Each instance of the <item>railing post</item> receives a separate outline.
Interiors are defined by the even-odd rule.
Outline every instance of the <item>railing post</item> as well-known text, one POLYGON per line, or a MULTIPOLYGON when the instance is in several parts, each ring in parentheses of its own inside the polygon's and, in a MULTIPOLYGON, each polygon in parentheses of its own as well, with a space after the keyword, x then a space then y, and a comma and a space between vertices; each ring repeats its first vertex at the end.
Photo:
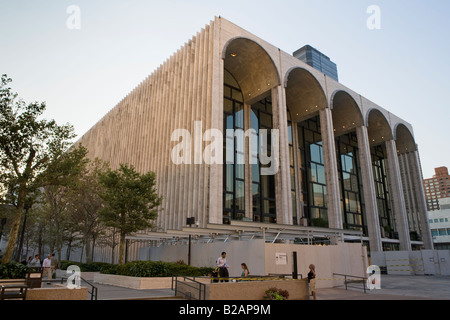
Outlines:
POLYGON ((346 290, 348 290, 347 277, 347 275, 344 275, 345 286, 346 290))

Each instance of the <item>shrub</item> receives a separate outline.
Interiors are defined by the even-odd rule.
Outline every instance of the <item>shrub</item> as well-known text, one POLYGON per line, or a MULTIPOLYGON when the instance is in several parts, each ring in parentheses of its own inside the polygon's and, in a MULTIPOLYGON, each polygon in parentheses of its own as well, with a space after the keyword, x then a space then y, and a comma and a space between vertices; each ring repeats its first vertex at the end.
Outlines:
POLYGON ((80 271, 83 272, 99 272, 104 268, 111 266, 113 266, 111 264, 99 262, 85 263, 76 262, 72 261, 61 261, 61 263, 59 269, 63 270, 67 270, 68 267, 74 265, 80 267, 80 271))
POLYGON ((28 271, 28 267, 22 264, 16 263, 9 263, 7 264, 0 264, 0 279, 6 280, 7 279, 23 279, 25 278, 28 271))
POLYGON ((136 277, 169 277, 174 275, 187 276, 205 276, 212 272, 212 268, 200 268, 184 265, 177 263, 170 263, 159 261, 158 262, 152 261, 133 261, 135 262, 130 262, 123 265, 113 266, 103 266, 100 272, 106 274, 112 274, 136 277))
POLYGON ((288 291, 276 288, 271 288, 267 290, 266 289, 264 296, 264 300, 286 300, 289 298, 289 294, 288 291))

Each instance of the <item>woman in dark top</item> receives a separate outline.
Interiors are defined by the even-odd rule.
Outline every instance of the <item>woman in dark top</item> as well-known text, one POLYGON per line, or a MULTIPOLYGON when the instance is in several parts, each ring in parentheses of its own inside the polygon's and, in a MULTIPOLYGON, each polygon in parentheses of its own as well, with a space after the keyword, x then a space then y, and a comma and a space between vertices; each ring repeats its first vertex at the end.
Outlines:
POLYGON ((309 267, 310 270, 308 274, 308 281, 310 289, 312 295, 314 300, 316 300, 316 278, 315 265, 311 264, 309 267))

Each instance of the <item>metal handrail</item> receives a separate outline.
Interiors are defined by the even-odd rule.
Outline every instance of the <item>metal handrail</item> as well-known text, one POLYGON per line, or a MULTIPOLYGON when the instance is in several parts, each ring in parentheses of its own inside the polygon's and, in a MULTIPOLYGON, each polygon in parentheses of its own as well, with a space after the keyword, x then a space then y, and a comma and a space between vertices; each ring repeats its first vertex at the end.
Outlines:
MULTIPOLYGON (((81 277, 80 276, 80 280, 86 283, 91 287, 91 291, 90 292, 88 287, 88 292, 91 296, 91 301, 99 299, 98 298, 98 288, 88 281, 81 277)), ((62 277, 61 280, 57 280, 57 281, 61 281, 61 285, 62 284, 69 279, 68 278, 62 277)))
POLYGON ((203 283, 195 280, 196 276, 192 277, 184 276, 173 275, 172 278, 172 290, 174 290, 174 282, 175 284, 175 296, 177 296, 178 290, 178 277, 182 277, 185 283, 183 283, 189 287, 196 289, 197 287, 197 286, 192 285, 185 280, 187 280, 192 282, 198 285, 198 301, 199 300, 205 300, 206 298, 206 285, 203 283), (202 291, 203 293, 203 299, 202 298, 202 291))
POLYGON ((360 279, 362 280, 364 293, 366 293, 366 282, 368 279, 369 278, 359 276, 347 275, 345 274, 333 273, 333 275, 342 276, 344 276, 344 279, 345 289, 348 290, 348 283, 352 283, 347 281, 347 277, 355 279, 360 279))
MULTIPOLYGON (((293 277, 293 275, 291 274, 277 274, 269 273, 269 277, 273 276, 276 277, 281 277, 282 279, 286 279, 286 277, 293 277)), ((302 274, 298 274, 299 279, 301 280, 303 279, 303 275, 302 274)))

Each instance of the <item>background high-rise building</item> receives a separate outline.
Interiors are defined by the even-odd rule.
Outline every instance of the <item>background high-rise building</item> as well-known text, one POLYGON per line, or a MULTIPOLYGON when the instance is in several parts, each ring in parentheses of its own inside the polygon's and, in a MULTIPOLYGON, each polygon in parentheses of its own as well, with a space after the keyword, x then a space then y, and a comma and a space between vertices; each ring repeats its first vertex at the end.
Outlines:
POLYGON ((439 199, 450 197, 450 176, 447 167, 440 167, 435 169, 435 174, 432 178, 424 179, 424 187, 428 210, 429 211, 440 210, 439 199))
POLYGON ((429 221, 435 249, 440 250, 450 250, 450 198, 444 198, 439 200, 440 209, 429 212, 429 221))
POLYGON ((307 45, 293 53, 293 56, 325 74, 330 77, 336 81, 340 81, 338 79, 337 65, 331 61, 329 57, 309 45, 307 45))

